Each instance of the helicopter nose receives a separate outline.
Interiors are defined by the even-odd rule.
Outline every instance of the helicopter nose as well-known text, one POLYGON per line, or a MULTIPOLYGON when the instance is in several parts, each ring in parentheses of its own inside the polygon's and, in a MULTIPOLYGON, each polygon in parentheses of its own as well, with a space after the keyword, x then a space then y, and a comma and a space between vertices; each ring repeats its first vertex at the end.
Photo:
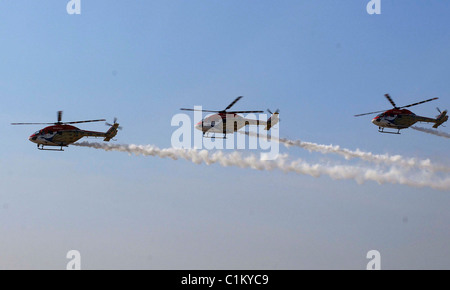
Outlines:
POLYGON ((200 122, 195 125, 195 129, 202 131, 203 127, 202 129, 202 122, 200 122))
POLYGON ((29 137, 29 141, 33 142, 34 144, 35 142, 37 138, 38 137, 34 134, 29 137))

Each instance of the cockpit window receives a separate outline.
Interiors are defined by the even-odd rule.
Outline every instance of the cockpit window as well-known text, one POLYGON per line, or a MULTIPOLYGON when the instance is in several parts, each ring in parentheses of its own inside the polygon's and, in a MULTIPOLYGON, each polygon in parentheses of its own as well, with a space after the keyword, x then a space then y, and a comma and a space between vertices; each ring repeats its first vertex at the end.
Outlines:
POLYGON ((40 134, 40 131, 37 131, 33 134, 37 135, 40 134))

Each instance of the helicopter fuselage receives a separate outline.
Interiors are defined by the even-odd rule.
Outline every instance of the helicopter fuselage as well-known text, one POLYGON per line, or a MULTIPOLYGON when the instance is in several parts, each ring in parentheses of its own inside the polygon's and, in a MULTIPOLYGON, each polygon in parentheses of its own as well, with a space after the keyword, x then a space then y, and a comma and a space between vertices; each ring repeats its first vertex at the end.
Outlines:
POLYGON ((372 123, 380 128, 390 128, 399 130, 408 128, 418 122, 436 123, 436 119, 432 118, 425 117, 419 116, 406 109, 391 109, 381 114, 376 116, 372 121, 372 123))
POLYGON ((448 110, 441 111, 438 107, 437 109, 440 113, 436 118, 432 118, 419 116, 404 108, 407 108, 426 103, 439 99, 437 97, 407 105, 406 106, 398 107, 388 93, 384 95, 394 108, 389 110, 384 111, 380 111, 355 115, 355 117, 365 116, 371 114, 382 113, 373 118, 372 123, 379 127, 379 132, 383 133, 387 133, 400 134, 400 130, 408 128, 419 122, 434 123, 433 128, 437 128, 449 120, 449 116, 447 116, 448 110), (399 132, 385 132, 383 128, 388 128, 397 129, 399 132))
POLYGON ((236 132, 242 128, 249 125, 255 125, 257 126, 262 125, 266 126, 266 130, 268 130, 273 126, 279 122, 278 113, 272 115, 270 119, 266 121, 245 118, 237 114, 233 113, 219 113, 207 117, 195 125, 195 128, 203 132, 203 134, 208 133, 213 133, 230 134, 236 132))
POLYGON ((33 142, 39 146, 57 146, 64 147, 69 145, 75 142, 84 137, 93 137, 110 138, 114 137, 117 132, 116 124, 107 132, 86 131, 70 125, 61 124, 47 127, 36 132, 29 137, 29 141, 33 142))

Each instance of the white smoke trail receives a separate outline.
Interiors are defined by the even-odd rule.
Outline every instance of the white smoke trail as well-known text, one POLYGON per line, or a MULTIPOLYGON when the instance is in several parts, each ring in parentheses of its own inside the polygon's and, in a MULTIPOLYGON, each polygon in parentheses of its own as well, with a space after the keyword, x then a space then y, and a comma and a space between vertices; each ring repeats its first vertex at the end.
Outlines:
POLYGON ((268 135, 260 134, 253 132, 248 132, 238 131, 239 133, 268 140, 270 137, 272 141, 279 142, 287 147, 296 146, 310 151, 318 152, 324 154, 337 154, 343 156, 346 160, 357 158, 378 164, 397 165, 406 168, 416 168, 429 170, 433 172, 450 172, 450 167, 432 164, 432 162, 428 159, 421 160, 416 158, 407 158, 400 155, 378 154, 374 154, 370 152, 365 152, 358 149, 354 151, 335 145, 325 145, 302 141, 300 140, 290 140, 283 138, 278 138, 268 135))
POLYGON ((287 153, 272 161, 262 160, 253 155, 243 157, 239 152, 225 153, 221 151, 212 152, 207 150, 183 149, 168 148, 162 149, 152 145, 123 145, 83 142, 73 144, 77 146, 94 148, 109 151, 113 151, 126 152, 130 154, 149 156, 157 156, 163 158, 170 158, 175 160, 184 159, 197 164, 219 164, 225 167, 230 166, 260 170, 272 170, 277 169, 286 172, 294 172, 298 174, 309 175, 315 177, 326 175, 336 180, 351 179, 360 184, 366 181, 375 181, 381 184, 387 183, 407 185, 414 187, 429 187, 440 190, 450 191, 450 177, 440 179, 429 172, 423 171, 417 173, 413 173, 393 167, 386 171, 379 169, 366 168, 359 166, 331 165, 323 164, 310 164, 300 159, 293 161, 287 160, 288 156, 287 153))
POLYGON ((415 130, 431 134, 442 137, 449 138, 450 138, 450 134, 441 131, 425 128, 413 126, 411 128, 415 129, 415 130))

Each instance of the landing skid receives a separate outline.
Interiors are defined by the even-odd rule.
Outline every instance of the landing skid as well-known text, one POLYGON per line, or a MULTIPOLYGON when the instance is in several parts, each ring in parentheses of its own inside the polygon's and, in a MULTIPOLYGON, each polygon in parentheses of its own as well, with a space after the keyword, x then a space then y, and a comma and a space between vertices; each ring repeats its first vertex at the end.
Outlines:
POLYGON ((401 128, 400 130, 399 128, 397 132, 393 132, 385 131, 383 130, 385 129, 380 127, 378 131, 378 132, 382 133, 391 134, 400 134, 398 135, 402 134, 400 132, 401 128))
MULTIPOLYGON (((39 147, 39 144, 37 148, 38 150, 47 151, 65 151, 61 148, 63 147, 62 145, 60 149, 44 149, 44 145, 41 146, 43 147, 39 147)), ((66 147, 68 146, 63 146, 66 147)))
POLYGON ((227 139, 226 136, 226 134, 223 135, 223 137, 216 137, 215 135, 211 136, 210 136, 203 134, 204 139, 205 138, 216 139, 227 139))
POLYGON ((210 136, 212 137, 208 136, 204 136, 204 138, 217 139, 228 139, 225 137, 220 137, 210 136))

